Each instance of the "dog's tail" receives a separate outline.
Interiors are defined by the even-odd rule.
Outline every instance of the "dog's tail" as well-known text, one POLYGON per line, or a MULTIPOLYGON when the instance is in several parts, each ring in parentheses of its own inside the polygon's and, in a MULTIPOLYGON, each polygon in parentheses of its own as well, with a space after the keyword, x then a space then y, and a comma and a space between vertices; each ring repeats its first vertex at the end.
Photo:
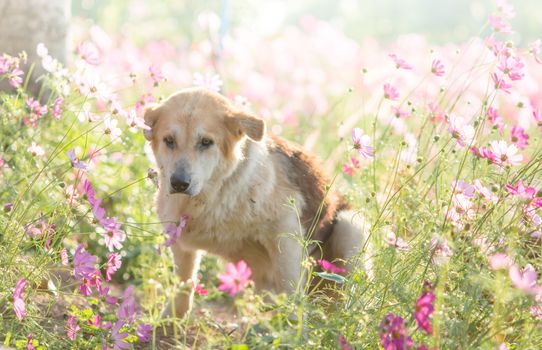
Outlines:
POLYGON ((369 236, 369 226, 364 217, 360 214, 350 210, 342 210, 337 213, 335 222, 332 233, 325 245, 324 250, 324 257, 328 260, 343 266, 350 272, 355 268, 359 266, 363 266, 368 277, 372 277, 372 266, 371 257, 372 253, 370 241, 368 240, 369 236))

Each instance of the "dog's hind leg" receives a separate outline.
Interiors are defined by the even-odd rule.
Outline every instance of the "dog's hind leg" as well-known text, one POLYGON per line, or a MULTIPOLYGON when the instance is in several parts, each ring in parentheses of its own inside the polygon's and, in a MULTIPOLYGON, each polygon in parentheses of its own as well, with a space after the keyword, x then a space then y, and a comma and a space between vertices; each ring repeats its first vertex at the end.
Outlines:
POLYGON ((368 236, 368 225, 360 214, 350 210, 346 210, 337 212, 336 220, 332 234, 324 246, 324 258, 346 268, 350 272, 362 263, 368 276, 372 276, 371 253, 371 249, 370 242, 367 242, 368 236))

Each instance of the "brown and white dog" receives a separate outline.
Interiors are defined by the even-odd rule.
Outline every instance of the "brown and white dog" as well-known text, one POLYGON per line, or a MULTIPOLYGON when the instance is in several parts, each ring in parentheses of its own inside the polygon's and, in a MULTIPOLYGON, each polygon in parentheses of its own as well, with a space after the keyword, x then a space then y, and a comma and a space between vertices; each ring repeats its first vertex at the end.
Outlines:
MULTIPOLYGON (((281 292, 293 292, 306 278, 302 264, 305 253, 301 242, 303 238, 321 242, 311 246, 308 253, 318 259, 344 262, 357 255, 365 241, 361 222, 342 197, 329 189, 331 182, 313 157, 304 152, 300 147, 278 137, 266 135, 264 120, 234 107, 223 95, 199 88, 192 88, 179 91, 160 104, 149 107, 144 114, 145 123, 152 129, 145 131, 145 137, 150 141, 159 170, 159 190, 157 198, 157 211, 162 223, 178 222, 182 214, 190 217, 180 238, 172 247, 177 273, 182 282, 196 277, 199 261, 198 250, 203 250, 229 261, 245 260, 251 269, 255 288, 281 292)), ((175 300, 175 314, 182 317, 191 307, 193 292, 179 294, 175 300)))

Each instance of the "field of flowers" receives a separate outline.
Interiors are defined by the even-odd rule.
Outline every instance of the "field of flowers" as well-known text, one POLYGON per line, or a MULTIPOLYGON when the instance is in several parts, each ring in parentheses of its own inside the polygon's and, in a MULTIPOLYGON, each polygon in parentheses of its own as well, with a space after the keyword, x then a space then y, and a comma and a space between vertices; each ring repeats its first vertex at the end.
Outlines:
POLYGON ((217 14, 201 14, 191 23, 208 36, 140 42, 86 23, 74 23, 74 51, 67 67, 60 64, 42 43, 35 49, 47 74, 39 78, 42 88, 38 96, 27 93, 30 73, 21 69, 27 54, 0 56, 0 79, 8 81, 11 89, 0 94, 0 348, 17 349, 274 349, 542 349, 542 280, 537 279, 542 267, 542 41, 516 45, 512 40, 514 8, 500 0, 479 35, 461 44, 430 45, 423 36, 406 35, 385 46, 372 39, 357 42, 327 22, 308 16, 270 36, 239 26, 224 34, 217 14), (175 294, 190 286, 177 281, 169 248, 182 233, 183 226, 158 222, 153 202, 158 183, 151 152, 143 136, 145 106, 181 88, 195 85, 218 91, 265 119, 270 132, 297 142, 318 155, 336 181, 331 185, 342 191, 368 223, 373 271, 368 275, 360 265, 348 275, 328 261, 304 261, 308 270, 317 263, 329 272, 319 275, 333 281, 334 298, 316 293, 305 295, 258 295, 252 290, 249 267, 242 261, 226 264, 206 255, 198 276, 194 311, 184 319, 162 318, 162 311, 175 294))

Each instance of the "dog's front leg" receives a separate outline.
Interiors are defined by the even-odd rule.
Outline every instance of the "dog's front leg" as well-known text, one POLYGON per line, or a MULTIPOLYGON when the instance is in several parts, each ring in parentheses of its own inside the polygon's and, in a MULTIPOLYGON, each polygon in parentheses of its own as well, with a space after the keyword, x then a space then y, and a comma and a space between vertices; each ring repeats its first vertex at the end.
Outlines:
POLYGON ((175 270, 181 282, 188 282, 181 292, 175 296, 174 303, 170 303, 164 312, 164 316, 169 316, 174 315, 178 317, 182 317, 191 310, 194 291, 194 283, 196 283, 197 274, 200 260, 200 253, 194 250, 189 250, 182 247, 178 243, 171 248, 174 256, 175 270))
POLYGON ((297 292, 303 292, 306 281, 306 274, 302 268, 302 247, 297 238, 290 235, 282 235, 279 239, 278 245, 279 247, 279 252, 277 262, 278 288, 279 292, 285 292, 289 294, 297 292))

